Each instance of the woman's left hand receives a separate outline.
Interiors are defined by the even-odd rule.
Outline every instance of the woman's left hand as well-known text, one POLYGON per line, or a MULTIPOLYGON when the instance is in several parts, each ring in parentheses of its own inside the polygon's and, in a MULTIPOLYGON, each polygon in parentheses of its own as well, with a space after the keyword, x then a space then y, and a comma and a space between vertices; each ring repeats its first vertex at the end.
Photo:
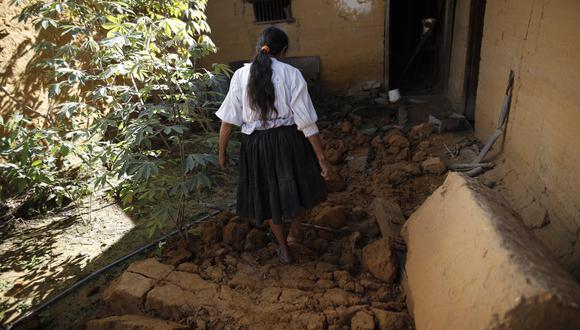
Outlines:
POLYGON ((218 159, 220 168, 223 170, 224 169, 226 169, 228 161, 228 157, 226 152, 220 152, 219 155, 218 159))
POLYGON ((322 170, 321 173, 324 179, 328 181, 330 178, 332 169, 330 164, 326 159, 322 159, 318 161, 322 170))

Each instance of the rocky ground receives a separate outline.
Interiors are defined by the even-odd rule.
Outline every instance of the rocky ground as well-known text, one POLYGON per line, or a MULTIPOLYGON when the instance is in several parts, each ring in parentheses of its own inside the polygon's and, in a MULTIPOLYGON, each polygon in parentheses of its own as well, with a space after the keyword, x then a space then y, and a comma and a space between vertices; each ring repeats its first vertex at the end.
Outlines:
POLYGON ((413 321, 408 313, 401 281, 406 248, 398 234, 406 219, 443 181, 447 162, 470 157, 477 152, 477 145, 468 133, 432 134, 432 126, 424 123, 407 128, 389 126, 391 118, 383 113, 376 117, 368 116, 362 118, 348 108, 335 116, 321 121, 323 141, 329 158, 336 167, 336 175, 329 183, 330 197, 306 216, 300 244, 292 248, 295 264, 280 266, 275 255, 276 246, 265 228, 255 228, 253 223, 229 213, 223 213, 218 218, 192 229, 188 243, 176 244, 159 260, 151 258, 133 264, 102 293, 104 305, 98 318, 87 323, 88 329, 179 329, 183 328, 228 329, 413 329, 413 321))

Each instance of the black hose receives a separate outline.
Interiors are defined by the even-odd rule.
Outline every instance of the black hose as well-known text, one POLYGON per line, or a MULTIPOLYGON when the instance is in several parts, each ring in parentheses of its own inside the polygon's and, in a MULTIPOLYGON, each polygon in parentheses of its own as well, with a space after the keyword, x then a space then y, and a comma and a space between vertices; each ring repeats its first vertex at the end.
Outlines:
MULTIPOLYGON (((179 230, 175 230, 146 245, 116 260, 110 264, 92 273, 81 279, 67 289, 52 297, 33 309, 29 311, 9 325, 8 324, 7 330, 13 329, 20 323, 44 309, 48 306, 60 299, 97 276, 107 270, 154 246, 166 239, 177 234, 179 230)), ((190 223, 186 227, 188 228, 211 217, 217 215, 224 210, 217 209, 216 210, 190 223)))

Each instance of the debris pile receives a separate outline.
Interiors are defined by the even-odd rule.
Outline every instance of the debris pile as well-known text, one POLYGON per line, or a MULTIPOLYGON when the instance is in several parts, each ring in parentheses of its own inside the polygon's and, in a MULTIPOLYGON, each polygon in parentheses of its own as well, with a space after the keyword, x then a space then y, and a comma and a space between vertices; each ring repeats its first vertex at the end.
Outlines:
POLYGON ((413 321, 408 312, 400 280, 406 246, 399 233, 406 219, 443 181, 447 167, 440 157, 444 152, 431 124, 422 124, 406 130, 401 127, 389 125, 391 119, 383 114, 378 121, 360 115, 357 107, 346 105, 338 113, 338 117, 321 123, 323 144, 330 162, 335 166, 335 172, 328 183, 329 195, 326 201, 312 210, 305 218, 299 243, 291 247, 295 263, 290 265, 280 265, 276 257, 277 245, 266 228, 256 228, 253 222, 225 212, 216 220, 192 229, 190 246, 171 249, 161 261, 151 258, 131 265, 102 295, 106 307, 99 318, 88 322, 88 329, 103 329, 130 324, 141 329, 158 328, 179 329, 184 326, 203 329, 273 328, 296 329, 413 329, 413 321))

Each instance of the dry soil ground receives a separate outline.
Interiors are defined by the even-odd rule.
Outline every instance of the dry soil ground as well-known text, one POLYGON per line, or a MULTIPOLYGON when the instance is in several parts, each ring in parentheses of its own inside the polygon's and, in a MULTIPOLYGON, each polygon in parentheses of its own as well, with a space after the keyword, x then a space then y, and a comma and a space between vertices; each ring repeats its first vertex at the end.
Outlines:
MULTIPOLYGON (((215 220, 193 229, 191 241, 180 247, 172 247, 160 261, 152 258, 133 264, 103 292, 104 307, 98 319, 87 322, 90 329, 105 329, 117 325, 177 328, 247 329, 413 329, 413 322, 407 311, 404 292, 400 284, 405 248, 398 235, 398 230, 410 213, 443 182, 446 171, 444 161, 464 159, 469 160, 477 151, 477 145, 468 133, 431 134, 431 126, 423 124, 407 129, 372 130, 392 124, 388 109, 366 108, 363 116, 351 107, 345 107, 343 111, 336 112, 321 121, 323 141, 328 156, 336 167, 337 174, 329 184, 330 193, 327 200, 307 214, 300 244, 291 248, 296 262, 291 265, 279 265, 275 253, 276 245, 269 237, 266 228, 255 228, 252 222, 225 212, 215 220), (391 222, 384 229, 377 225, 381 218, 391 222), (322 230, 312 226, 331 228, 322 230)), ((415 115, 420 116, 420 107, 415 107, 415 115)))

